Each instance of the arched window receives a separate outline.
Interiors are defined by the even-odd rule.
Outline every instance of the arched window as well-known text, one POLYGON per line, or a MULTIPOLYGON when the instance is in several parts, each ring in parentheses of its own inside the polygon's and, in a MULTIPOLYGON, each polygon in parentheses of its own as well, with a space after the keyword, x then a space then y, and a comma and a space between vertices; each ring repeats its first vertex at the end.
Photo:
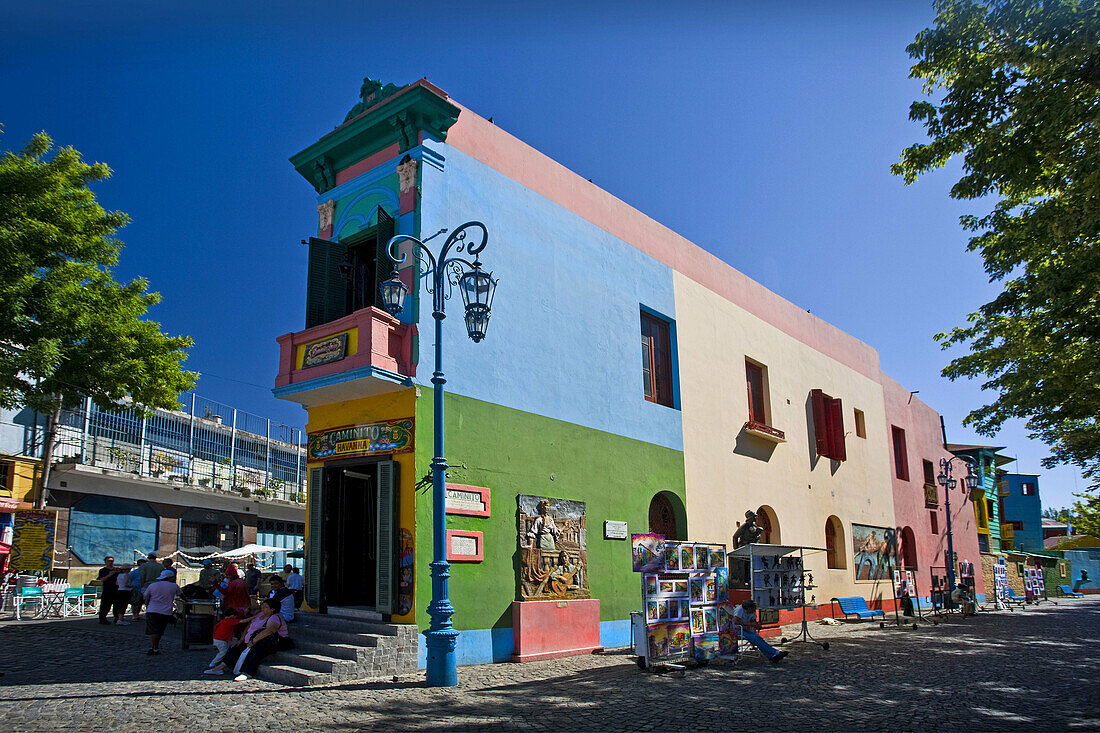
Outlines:
POLYGON ((915 535, 911 527, 907 526, 902 528, 900 533, 901 539, 901 546, 900 553, 903 569, 913 571, 918 570, 917 551, 915 540, 915 535))
POLYGON ((778 521, 775 512, 770 507, 765 505, 760 507, 757 511, 756 523, 763 531, 758 541, 764 544, 780 544, 780 530, 778 521))
POLYGON ((825 547, 827 551, 827 567, 831 569, 846 569, 846 558, 843 525, 837 516, 830 516, 825 523, 825 547))
POLYGON ((681 536, 681 529, 684 529, 686 535, 686 518, 684 514, 682 502, 679 497, 669 492, 662 491, 654 495, 651 501, 649 509, 649 529, 651 533, 660 534, 671 540, 682 540, 687 538, 681 536))

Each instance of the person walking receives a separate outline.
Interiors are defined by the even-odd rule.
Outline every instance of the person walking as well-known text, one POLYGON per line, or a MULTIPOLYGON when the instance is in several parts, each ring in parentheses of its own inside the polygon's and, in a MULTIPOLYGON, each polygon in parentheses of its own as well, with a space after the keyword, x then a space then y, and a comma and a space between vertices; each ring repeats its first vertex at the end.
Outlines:
POLYGON ((131 602, 131 591, 129 583, 130 579, 130 567, 119 568, 119 572, 116 577, 116 590, 113 605, 113 617, 115 625, 120 625, 125 626, 130 624, 125 618, 125 613, 131 602))
POLYGON ((159 643, 168 624, 174 621, 174 599, 182 592, 175 581, 176 574, 173 570, 164 569, 153 583, 144 590, 144 598, 146 602, 146 634, 150 637, 151 647, 146 654, 151 656, 160 654, 159 643))
POLYGON ((142 586, 140 577, 142 566, 148 562, 145 558, 139 558, 136 564, 128 575, 128 585, 130 588, 130 599, 132 620, 136 622, 140 616, 143 601, 142 592, 142 586))
POLYGON ((108 625, 111 623, 107 619, 108 614, 112 611, 117 591, 117 578, 121 569, 114 565, 114 558, 108 555, 104 560, 104 566, 99 571, 97 578, 101 585, 101 595, 99 613, 99 624, 108 625))
POLYGON ((286 567, 288 575, 286 581, 286 587, 292 591, 294 598, 294 606, 295 610, 300 609, 304 599, 304 579, 296 567, 288 565, 286 567))

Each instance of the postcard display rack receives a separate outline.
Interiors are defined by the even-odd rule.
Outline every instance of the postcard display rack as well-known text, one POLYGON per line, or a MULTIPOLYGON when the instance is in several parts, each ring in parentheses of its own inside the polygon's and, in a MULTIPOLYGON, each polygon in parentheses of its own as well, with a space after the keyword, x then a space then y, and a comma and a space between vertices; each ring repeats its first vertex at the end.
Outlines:
POLYGON ((641 667, 650 668, 656 665, 692 660, 704 664, 716 658, 736 659, 737 636, 733 621, 734 604, 729 601, 729 573, 726 563, 726 545, 664 540, 664 535, 632 535, 634 549, 634 569, 641 574, 644 611, 634 615, 635 650, 641 667))

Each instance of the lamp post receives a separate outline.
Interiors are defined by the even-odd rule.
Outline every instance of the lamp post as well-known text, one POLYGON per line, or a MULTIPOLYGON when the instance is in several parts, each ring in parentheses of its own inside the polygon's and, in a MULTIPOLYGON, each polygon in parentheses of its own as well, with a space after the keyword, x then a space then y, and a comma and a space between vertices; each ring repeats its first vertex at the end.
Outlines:
POLYGON ((476 343, 484 339, 497 280, 482 269, 478 255, 487 245, 487 230, 481 222, 471 221, 461 225, 451 233, 436 257, 426 248, 425 242, 447 230, 444 229, 423 241, 410 235, 396 235, 387 243, 387 254, 394 263, 392 277, 379 285, 384 308, 395 317, 403 310, 408 288, 399 280, 398 267, 407 257, 398 253, 397 244, 406 239, 413 243, 412 255, 422 277, 429 278, 425 288, 433 297, 432 315, 435 320, 435 367, 431 381, 434 387, 434 456, 431 463, 433 479, 433 560, 431 564, 432 600, 427 610, 432 620, 426 633, 427 661, 426 677, 429 686, 454 686, 458 683, 455 649, 458 634, 450 622, 455 610, 449 599, 449 566, 446 553, 445 485, 447 464, 444 457, 444 385, 446 381, 442 367, 442 323, 446 316, 445 303, 451 296, 454 287, 458 287, 464 303, 464 318, 469 337, 476 343), (473 263, 453 253, 463 253, 474 256, 473 263))
POLYGON ((952 463, 956 460, 962 460, 968 464, 968 474, 964 479, 965 486, 970 490, 977 488, 979 483, 979 478, 974 471, 973 460, 963 456, 955 456, 949 459, 941 458, 939 463, 940 471, 936 481, 945 489, 946 528, 948 547, 947 568, 949 585, 948 590, 948 600, 956 585, 955 566, 955 554, 953 548, 953 541, 950 496, 951 490, 957 487, 957 480, 952 477, 952 463))

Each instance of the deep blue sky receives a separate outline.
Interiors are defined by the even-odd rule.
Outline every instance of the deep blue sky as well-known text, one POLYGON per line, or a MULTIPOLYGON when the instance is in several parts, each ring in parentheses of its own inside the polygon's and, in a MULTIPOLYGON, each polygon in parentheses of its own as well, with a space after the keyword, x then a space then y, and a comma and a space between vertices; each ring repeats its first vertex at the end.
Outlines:
POLYGON ((1044 505, 1065 505, 1082 481, 1073 469, 1041 470, 1046 449, 1012 424, 991 441, 960 426, 965 413, 986 401, 977 383, 950 383, 938 375, 947 358, 931 337, 957 324, 994 294, 957 218, 982 206, 951 201, 946 194, 958 171, 946 170, 907 188, 888 171, 902 148, 923 138, 906 115, 921 86, 908 78, 907 42, 932 20, 931 2, 832 3, 560 2, 524 9, 522 3, 212 2, 7 3, 0 11, 0 121, 7 127, 0 148, 17 148, 38 129, 114 168, 115 176, 95 189, 104 205, 131 214, 118 277, 146 276, 165 300, 153 313, 168 333, 190 334, 196 342, 186 366, 202 373, 199 394, 298 426, 305 412, 270 395, 277 364, 276 336, 303 327, 306 252, 299 240, 316 232, 313 191, 286 160, 343 120, 365 75, 400 84, 426 77, 460 102, 791 300, 877 348, 886 372, 946 416, 949 441, 1007 445, 1021 472, 1041 473, 1044 505))

